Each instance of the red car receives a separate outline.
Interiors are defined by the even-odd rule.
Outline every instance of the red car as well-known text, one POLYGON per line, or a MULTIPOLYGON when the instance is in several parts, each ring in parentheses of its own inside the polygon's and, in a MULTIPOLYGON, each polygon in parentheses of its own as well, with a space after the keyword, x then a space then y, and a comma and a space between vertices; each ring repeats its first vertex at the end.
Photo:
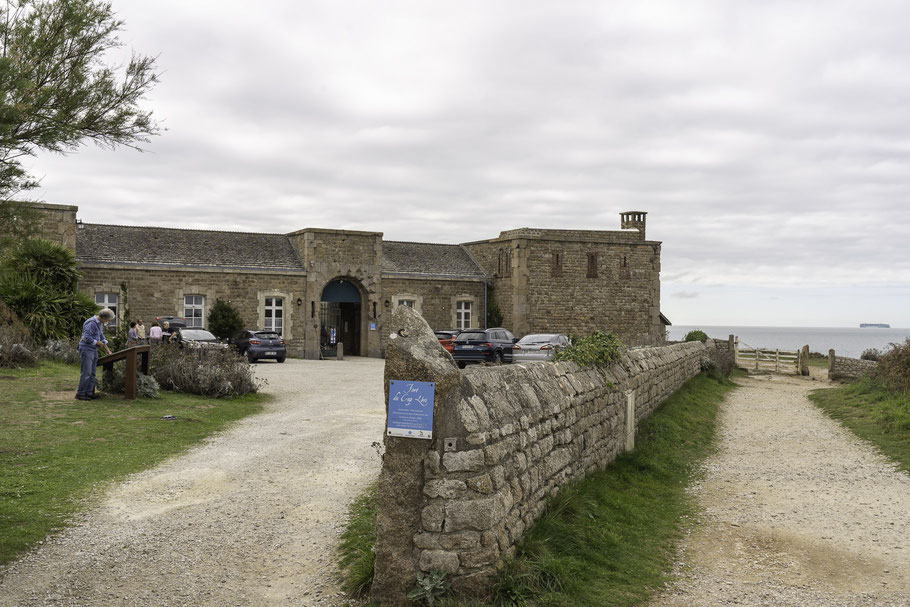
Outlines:
POLYGON ((451 353, 453 350, 453 343, 455 338, 459 334, 460 330, 440 330, 435 332, 435 334, 443 348, 451 353))

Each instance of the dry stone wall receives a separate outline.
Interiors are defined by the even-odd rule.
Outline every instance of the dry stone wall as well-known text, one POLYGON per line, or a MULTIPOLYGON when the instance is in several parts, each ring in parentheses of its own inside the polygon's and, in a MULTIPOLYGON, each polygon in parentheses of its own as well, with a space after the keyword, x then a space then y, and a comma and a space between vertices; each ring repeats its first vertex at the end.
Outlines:
POLYGON ((418 571, 444 570, 458 593, 470 595, 485 595, 498 568, 563 484, 609 465, 625 447, 628 395, 634 397, 634 426, 650 415, 668 396, 699 372, 702 359, 730 353, 699 342, 632 350, 624 353, 617 364, 606 369, 581 368, 573 363, 543 363, 471 368, 460 374, 449 355, 439 347, 422 317, 402 306, 391 315, 385 379, 436 381, 433 441, 386 436, 386 450, 379 485, 374 599, 388 605, 407 604, 404 595, 412 587, 418 571))
POLYGON ((828 375, 830 379, 840 379, 855 380, 860 378, 874 370, 878 362, 866 360, 846 357, 836 356, 834 349, 829 352, 829 362, 828 375))

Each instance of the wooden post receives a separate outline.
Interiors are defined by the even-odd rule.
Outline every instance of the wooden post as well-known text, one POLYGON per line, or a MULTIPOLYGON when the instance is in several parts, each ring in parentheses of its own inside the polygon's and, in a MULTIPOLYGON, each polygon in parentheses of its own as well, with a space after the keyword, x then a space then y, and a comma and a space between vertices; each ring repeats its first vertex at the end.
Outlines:
POLYGON ((780 371, 780 350, 778 349, 776 350, 775 367, 775 371, 779 373, 780 371))
POLYGON ((137 357, 134 348, 129 348, 126 353, 125 374, 125 399, 130 400, 135 399, 136 395, 137 367, 137 357))
POLYGON ((829 349, 828 356, 828 369, 829 379, 833 375, 835 366, 835 349, 829 349))
POLYGON ((761 355, 761 351, 757 347, 755 350, 754 348, 755 362, 755 371, 757 372, 759 369, 759 359, 761 355))

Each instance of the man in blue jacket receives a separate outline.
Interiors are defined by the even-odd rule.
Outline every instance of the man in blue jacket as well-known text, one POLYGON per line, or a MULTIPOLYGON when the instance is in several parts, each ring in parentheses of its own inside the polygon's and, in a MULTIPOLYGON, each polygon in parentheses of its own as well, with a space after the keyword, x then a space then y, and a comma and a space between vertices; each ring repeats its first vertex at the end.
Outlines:
POLYGON ((96 315, 85 321, 78 347, 81 364, 81 372, 79 384, 76 395, 76 400, 91 400, 97 397, 94 393, 98 355, 98 348, 103 346, 107 354, 111 354, 108 344, 103 332, 103 324, 114 319, 115 315, 112 310, 105 308, 96 315))

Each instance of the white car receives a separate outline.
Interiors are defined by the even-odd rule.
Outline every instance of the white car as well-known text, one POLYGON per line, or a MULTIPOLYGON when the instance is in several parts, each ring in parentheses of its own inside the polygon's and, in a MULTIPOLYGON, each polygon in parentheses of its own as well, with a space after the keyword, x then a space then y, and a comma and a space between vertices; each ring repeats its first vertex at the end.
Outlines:
POLYGON ((546 361, 550 360, 553 354, 571 345, 568 338, 565 334, 529 334, 520 339, 513 347, 513 362, 517 363, 537 361, 546 361))

